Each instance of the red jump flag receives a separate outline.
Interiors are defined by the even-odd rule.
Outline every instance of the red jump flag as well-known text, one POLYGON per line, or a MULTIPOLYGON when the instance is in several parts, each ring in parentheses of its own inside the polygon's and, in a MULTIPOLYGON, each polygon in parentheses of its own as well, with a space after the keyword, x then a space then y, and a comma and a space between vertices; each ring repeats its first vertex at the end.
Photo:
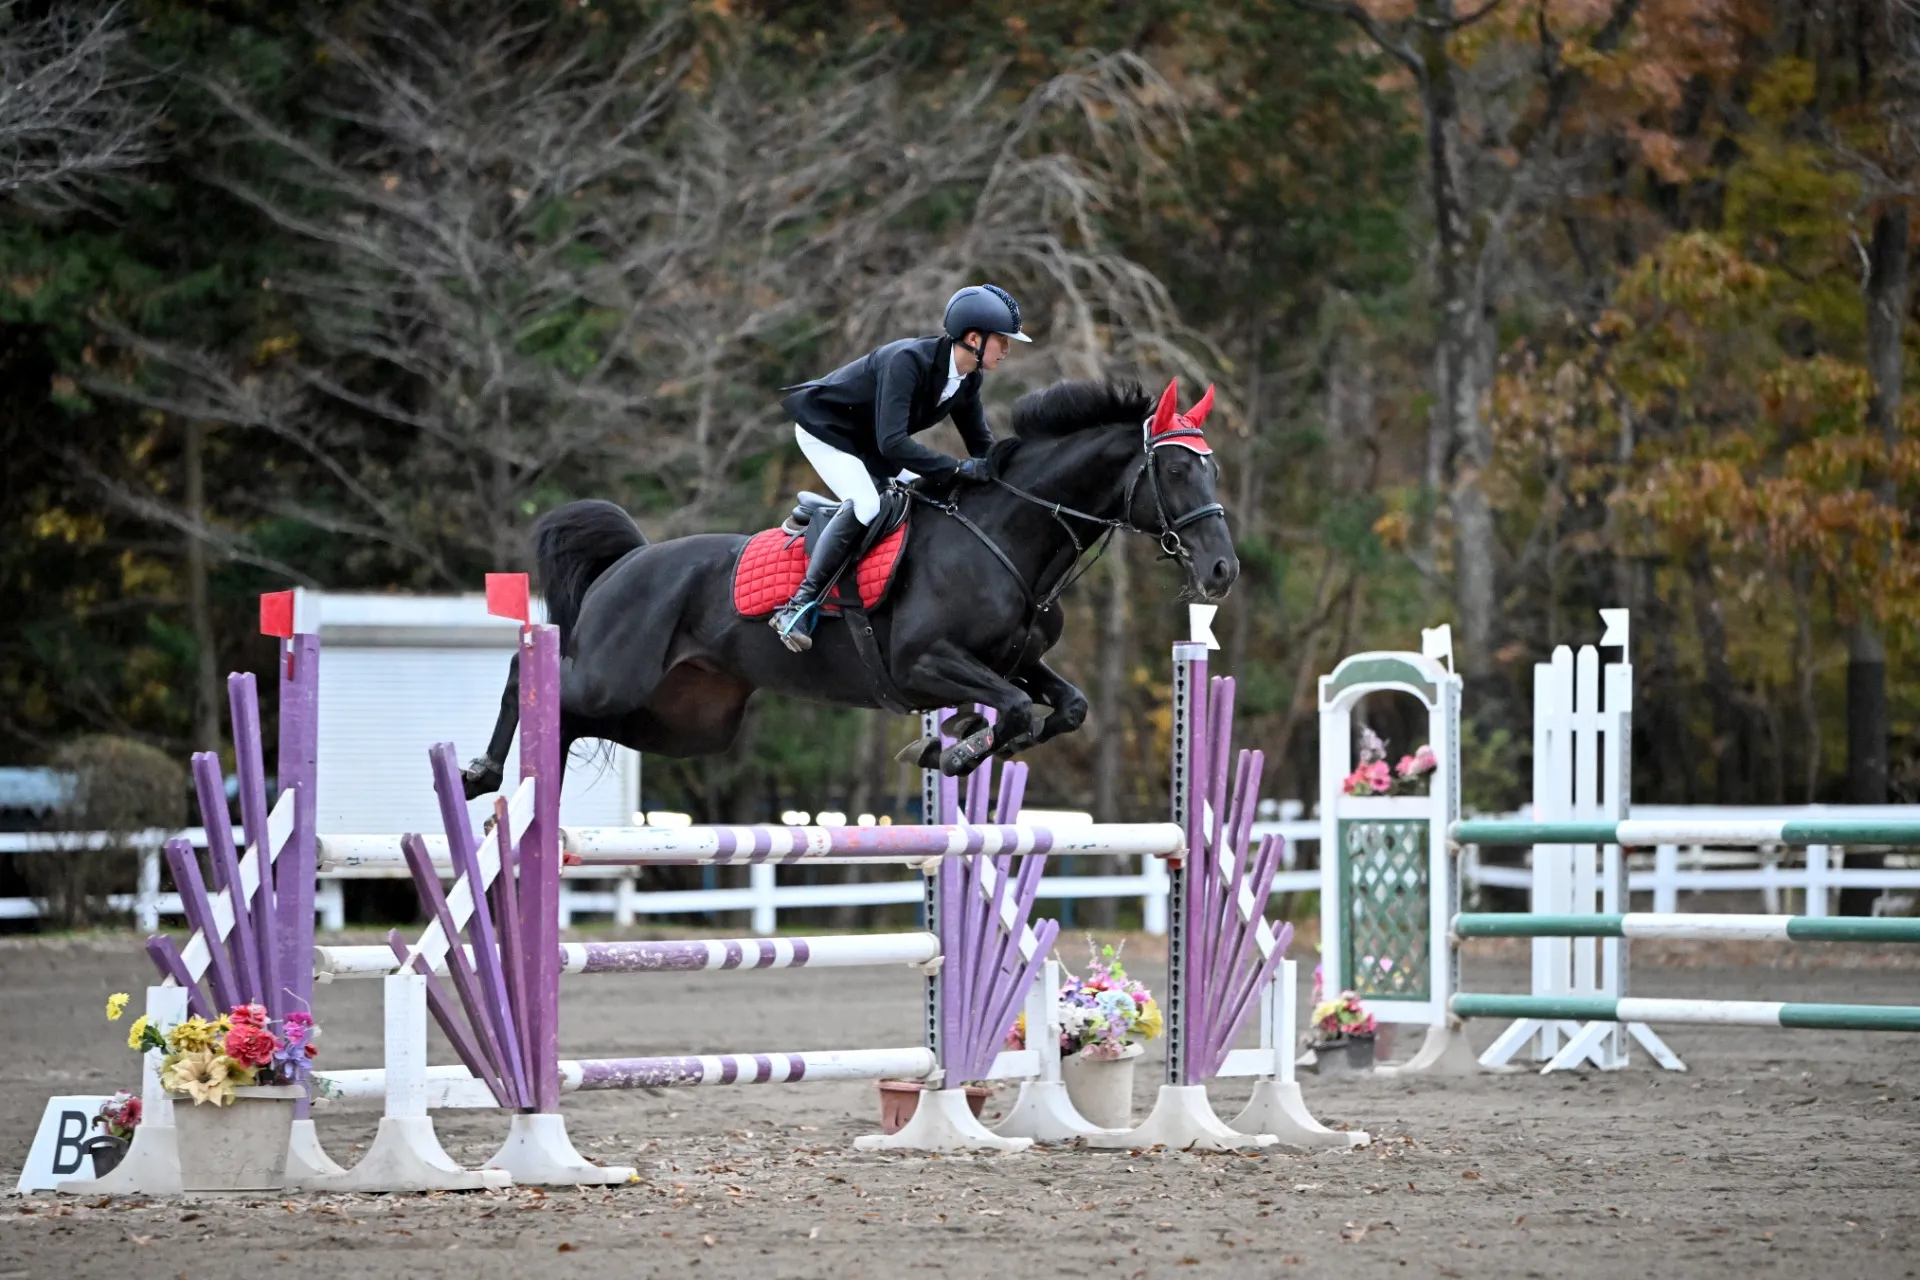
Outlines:
POLYGON ((526 573, 488 573, 485 578, 486 602, 489 614, 519 620, 524 624, 530 621, 529 578, 526 573))
POLYGON ((294 635, 294 608, 295 592, 291 590, 262 594, 260 601, 260 629, 262 634, 288 639, 294 635))

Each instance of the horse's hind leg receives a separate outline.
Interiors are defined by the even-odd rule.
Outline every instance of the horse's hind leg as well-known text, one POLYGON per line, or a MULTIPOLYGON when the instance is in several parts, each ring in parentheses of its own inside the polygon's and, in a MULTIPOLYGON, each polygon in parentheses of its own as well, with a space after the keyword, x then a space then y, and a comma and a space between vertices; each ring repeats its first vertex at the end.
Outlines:
POLYGON ((462 773, 464 793, 468 801, 498 790, 503 782, 504 762, 518 724, 519 704, 519 655, 517 648, 510 660, 508 675, 495 727, 484 754, 470 762, 462 773))

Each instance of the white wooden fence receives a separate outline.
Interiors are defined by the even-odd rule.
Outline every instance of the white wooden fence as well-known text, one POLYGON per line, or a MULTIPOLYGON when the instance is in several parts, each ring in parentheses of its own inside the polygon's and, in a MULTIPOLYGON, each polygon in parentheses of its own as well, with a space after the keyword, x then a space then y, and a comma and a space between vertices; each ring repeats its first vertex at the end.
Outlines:
MULTIPOLYGON (((1766 912, 1830 915, 1842 887, 1882 890, 1882 908, 1907 911, 1920 891, 1920 851, 1895 851, 1884 868, 1849 868, 1839 847, 1730 849, 1703 846, 1666 846, 1630 858, 1629 885, 1656 912, 1675 912, 1683 895, 1760 894, 1766 912)), ((576 915, 602 915, 625 927, 645 916, 748 912, 754 934, 775 934, 783 909, 918 904, 922 899, 921 881, 903 871, 888 881, 797 883, 800 873, 760 864, 749 868, 747 885, 707 889, 641 891, 635 878, 609 877, 604 868, 570 868, 562 884, 561 924, 570 928, 576 915)), ((1042 879, 1041 899, 1137 899, 1146 932, 1163 934, 1167 926, 1168 876, 1157 859, 1131 859, 1117 873, 1052 875, 1042 879)), ((131 892, 109 896, 110 909, 129 914, 138 930, 149 932, 181 912, 178 894, 162 893, 161 846, 177 834, 204 848, 204 832, 193 827, 176 833, 154 831, 141 839, 138 882, 131 892)), ((1272 831, 1288 840, 1284 868, 1275 881, 1277 893, 1317 892, 1320 872, 1302 865, 1304 846, 1318 847, 1318 819, 1302 816, 1299 802, 1283 802, 1279 819, 1255 823, 1254 839, 1272 831)), ((1824 812, 1847 817, 1920 818, 1920 806, 1783 807, 1633 806, 1634 818, 1768 818, 1824 812)), ((106 838, 97 833, 0 833, 0 855, 100 847, 106 838)), ((1529 889, 1532 873, 1526 865, 1491 865, 1471 846, 1462 853, 1466 886, 1529 889)), ((345 926, 343 881, 384 874, 323 872, 315 904, 321 931, 338 931, 345 926)), ((32 898, 0 898, 0 920, 36 918, 40 908, 32 898)))

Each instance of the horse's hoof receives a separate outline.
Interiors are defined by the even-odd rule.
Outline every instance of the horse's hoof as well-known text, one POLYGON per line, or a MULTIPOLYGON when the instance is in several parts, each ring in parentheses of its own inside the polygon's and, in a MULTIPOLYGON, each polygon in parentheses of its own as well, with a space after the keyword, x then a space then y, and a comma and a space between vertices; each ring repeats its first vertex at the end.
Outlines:
POLYGON ((940 756, 940 739, 936 736, 924 736, 913 741, 896 753, 894 758, 897 762, 921 768, 931 768, 937 764, 940 756))
POLYGON ((971 735, 942 754, 939 761, 940 771, 943 775, 956 777, 969 773, 990 754, 993 732, 991 728, 985 728, 971 735))
POLYGON ((499 790, 503 780, 503 767, 484 756, 470 762, 462 774, 464 797, 470 801, 499 790))

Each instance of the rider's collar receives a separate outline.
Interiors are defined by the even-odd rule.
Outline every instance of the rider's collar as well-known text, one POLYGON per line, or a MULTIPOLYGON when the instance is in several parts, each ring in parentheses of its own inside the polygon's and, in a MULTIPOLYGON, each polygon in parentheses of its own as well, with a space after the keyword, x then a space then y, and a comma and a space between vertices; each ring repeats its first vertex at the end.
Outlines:
POLYGON ((1202 455, 1209 455, 1213 452, 1201 428, 1213 405, 1214 390, 1211 384, 1201 399, 1185 415, 1177 412, 1177 379, 1171 381, 1162 396, 1154 414, 1143 422, 1143 441, 1148 451, 1169 445, 1175 445, 1202 455))

